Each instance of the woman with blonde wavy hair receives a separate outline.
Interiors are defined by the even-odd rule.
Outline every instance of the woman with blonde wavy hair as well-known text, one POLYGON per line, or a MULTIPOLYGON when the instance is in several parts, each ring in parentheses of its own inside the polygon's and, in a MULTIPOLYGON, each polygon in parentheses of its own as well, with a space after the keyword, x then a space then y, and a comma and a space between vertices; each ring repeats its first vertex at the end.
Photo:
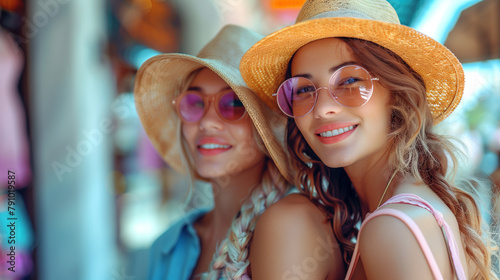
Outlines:
POLYGON ((164 54, 153 57, 143 64, 137 74, 134 95, 138 115, 151 142, 171 167, 180 172, 188 174, 193 180, 198 179, 211 183, 214 195, 214 209, 195 209, 172 226, 154 242, 151 248, 148 279, 246 279, 249 265, 248 252, 256 220, 264 210, 287 194, 291 187, 286 179, 292 178, 289 172, 289 162, 282 143, 273 132, 272 127, 281 125, 281 132, 286 121, 283 117, 270 111, 245 85, 238 70, 238 65, 242 55, 250 46, 261 38, 258 34, 235 25, 227 25, 195 56, 183 54, 164 54))
MULTIPOLYGON (((262 100, 289 117, 286 137, 293 164, 297 171, 296 185, 326 213, 346 264, 348 279, 497 279, 492 269, 490 233, 484 229, 474 196, 458 187, 450 175, 457 164, 452 143, 433 131, 433 126, 446 118, 460 102, 464 87, 464 75, 460 62, 446 47, 413 29, 400 24, 397 14, 386 0, 308 0, 303 6, 295 24, 272 33, 260 41, 245 54, 240 65, 243 78, 262 100)), ((272 223, 262 224, 258 221, 252 246, 252 274, 274 273, 273 266, 257 266, 253 258, 261 258, 262 264, 269 261, 264 254, 253 250, 263 243, 268 245, 272 235, 261 236, 260 232, 271 233, 272 223)), ((291 224, 286 224, 273 231, 283 236, 291 224)), ((263 216, 269 216, 287 197, 269 209, 263 216)), ((312 276, 306 279, 326 279, 312 276)), ((278 279, 262 277, 258 279, 278 279)))

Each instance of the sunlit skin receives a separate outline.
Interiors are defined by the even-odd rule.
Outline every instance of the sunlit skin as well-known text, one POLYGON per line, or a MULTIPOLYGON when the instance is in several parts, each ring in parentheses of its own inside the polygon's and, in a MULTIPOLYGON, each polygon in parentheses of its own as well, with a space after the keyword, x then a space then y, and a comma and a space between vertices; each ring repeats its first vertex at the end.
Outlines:
MULTIPOLYGON (((307 142, 325 165, 334 168, 344 168, 357 192, 364 215, 376 209, 391 174, 387 166, 390 143, 388 134, 391 115, 389 104, 390 92, 380 81, 373 81, 374 90, 371 99, 361 107, 346 107, 336 102, 327 90, 320 89, 315 107, 310 113, 302 117, 294 118, 296 125, 307 142), (326 131, 334 131, 333 136, 327 137, 326 131)), ((305 197, 293 194, 284 198, 266 210, 260 218, 256 227, 251 250, 252 272, 256 279, 344 279, 345 273, 340 251, 331 251, 327 262, 317 261, 309 273, 300 270, 302 261, 315 255, 311 248, 320 248, 312 241, 334 239, 330 224, 323 222, 327 219, 322 212, 305 197)), ((380 218, 366 228, 360 248, 362 257, 367 257, 367 261, 361 260, 353 279, 366 279, 366 275, 370 275, 370 279, 409 279, 396 273, 394 278, 387 278, 392 270, 388 268, 395 264, 403 271, 411 271, 413 275, 427 279, 429 271, 424 270, 428 267, 414 238, 405 226, 396 220, 380 218), (417 276, 411 266, 416 266, 423 272, 417 276), (386 250, 392 247, 402 250, 386 250), (387 228, 393 229, 387 232, 387 228)), ((315 41, 304 46, 296 52, 291 64, 291 77, 304 77, 312 81, 316 88, 327 87, 330 77, 338 68, 347 64, 362 64, 355 60, 349 49, 342 40, 332 38, 315 41)), ((434 219, 427 211, 417 207, 405 205, 396 205, 392 208, 401 209, 414 220, 424 232, 425 237, 432 246, 432 251, 445 275, 452 273, 444 240, 434 219)), ((396 178, 385 199, 397 193, 415 193, 429 201, 438 208, 451 223, 457 235, 459 230, 453 222, 454 216, 430 188, 411 180, 396 178)), ((335 243, 331 248, 339 248, 335 243)))
MULTIPOLYGON (((390 92, 380 81, 374 81, 374 90, 371 99, 361 107, 345 107, 335 102, 325 89, 320 90, 316 106, 308 115, 294 119, 297 126, 307 142, 325 165, 334 168, 343 167, 349 177, 361 203, 363 214, 374 211, 380 203, 397 194, 404 193, 412 193, 421 197, 433 205, 441 213, 452 228, 454 236, 460 236, 455 216, 444 203, 428 186, 411 178, 396 177, 389 187, 387 193, 383 196, 384 191, 392 174, 387 168, 390 141, 388 137, 390 120, 390 110, 389 106, 390 92), (320 137, 323 131, 351 127, 348 131, 333 137, 320 137)), ((432 279, 428 265, 413 237, 402 223, 394 218, 378 217, 366 225, 362 234, 359 238, 361 259, 353 279, 365 279, 366 275, 370 275, 370 279, 401 279, 401 274, 409 279, 409 275, 417 275, 415 279, 432 279), (388 268, 398 267, 397 271, 388 268), (403 248, 397 250, 386 248, 403 248), (385 250, 391 254, 384 254, 385 250)), ((291 76, 303 76, 311 80, 317 88, 326 87, 330 76, 336 67, 345 63, 357 63, 343 41, 333 38, 328 38, 309 43, 297 51, 291 65, 291 76)), ((430 213, 418 207, 407 205, 391 205, 384 206, 401 210, 417 223, 430 247, 443 275, 453 275, 445 240, 439 227, 430 213)), ((462 263, 466 263, 463 246, 458 244, 462 263)))
MULTIPOLYGON (((214 108, 215 104, 211 103, 209 109, 199 123, 182 123, 182 131, 184 138, 188 144, 197 171, 200 176, 209 179, 213 179, 228 175, 236 176, 240 173, 247 172, 247 169, 258 168, 261 163, 264 159, 264 155, 254 142, 253 133, 252 129, 253 125, 251 120, 247 114, 240 120, 233 122, 226 121, 219 116, 214 108), (209 148, 211 144, 219 145, 217 149, 209 148)), ((189 86, 189 90, 194 90, 206 95, 214 95, 230 88, 226 82, 211 70, 205 68, 198 73, 189 86)))
MULTIPOLYGON (((317 102, 311 113, 303 117, 295 118, 295 123, 308 143, 326 166, 333 167, 344 167, 354 184, 359 183, 364 186, 363 181, 369 179, 371 171, 376 172, 382 171, 385 165, 386 155, 388 148, 388 128, 390 121, 390 111, 388 106, 389 98, 389 91, 378 81, 374 81, 374 91, 370 100, 361 107, 346 107, 336 103, 326 89, 319 90, 317 102), (343 128, 353 126, 352 130, 333 137, 321 137, 319 133, 329 130, 343 128)), ((311 80, 317 88, 322 87, 327 87, 329 79, 335 69, 347 63, 357 64, 345 43, 335 38, 328 38, 309 43, 297 51, 291 65, 291 76, 303 76, 311 80)))
MULTIPOLYGON (((243 201, 249 194, 252 188, 260 182, 265 163, 265 155, 254 142, 253 127, 252 122, 247 113, 240 121, 228 122, 220 117, 216 111, 213 103, 211 103, 207 112, 198 123, 182 123, 182 135, 189 148, 197 173, 212 184, 214 195, 214 208, 193 224, 200 239, 201 250, 197 265, 193 272, 193 276, 209 270, 209 266, 217 246, 225 237, 234 217, 241 207, 243 201)), ((195 90, 206 95, 214 95, 230 89, 227 83, 211 70, 204 67, 194 78, 189 86, 189 90, 195 90)))

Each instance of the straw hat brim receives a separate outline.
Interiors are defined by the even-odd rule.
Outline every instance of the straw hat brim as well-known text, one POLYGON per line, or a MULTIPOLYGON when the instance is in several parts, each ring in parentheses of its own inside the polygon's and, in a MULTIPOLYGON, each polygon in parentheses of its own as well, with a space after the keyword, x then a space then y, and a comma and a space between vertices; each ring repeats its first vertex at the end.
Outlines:
POLYGON ((240 64, 240 71, 247 85, 258 94, 265 103, 274 109, 278 110, 276 101, 272 94, 276 92, 280 84, 284 80, 289 61, 296 51, 303 46, 313 41, 325 38, 336 37, 346 37, 357 38, 373 42, 390 50, 397 54, 414 70, 423 77, 426 87, 428 103, 436 124, 442 121, 456 108, 460 101, 464 90, 464 76, 463 69, 458 59, 444 46, 433 39, 407 26, 379 21, 346 17, 338 17, 336 18, 319 18, 300 22, 277 31, 267 36, 258 42, 245 53, 240 64))
POLYGON ((253 123, 261 137, 267 149, 280 171, 287 180, 292 181, 293 177, 288 158, 280 141, 277 137, 285 133, 281 131, 273 131, 273 129, 284 128, 286 119, 270 111, 263 103, 244 83, 237 68, 222 62, 218 59, 207 59, 185 54, 162 54, 151 58, 144 63, 137 72, 134 88, 134 97, 137 112, 147 135, 158 152, 169 165, 178 172, 185 173, 187 168, 181 157, 182 149, 179 135, 181 122, 172 103, 173 99, 180 94, 182 84, 190 73, 200 68, 207 67, 221 77, 233 90, 240 99, 253 123))

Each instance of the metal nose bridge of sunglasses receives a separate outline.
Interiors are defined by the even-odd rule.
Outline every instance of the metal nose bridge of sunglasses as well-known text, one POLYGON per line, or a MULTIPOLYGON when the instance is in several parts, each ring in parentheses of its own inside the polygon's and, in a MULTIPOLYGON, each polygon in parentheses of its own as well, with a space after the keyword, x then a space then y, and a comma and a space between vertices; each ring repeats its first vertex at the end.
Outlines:
POLYGON ((343 105, 337 101, 337 97, 338 98, 335 94, 332 93, 328 87, 318 87, 320 88, 316 88, 314 98, 314 104, 311 109, 312 111, 316 106, 316 104, 318 99, 319 91, 323 89, 327 91, 328 95, 339 105, 343 105))
MULTIPOLYGON (((320 88, 316 88, 315 93, 315 97, 314 95, 315 100, 315 104, 318 97, 319 91, 323 89, 327 91, 332 99, 336 101, 339 105, 345 106, 336 99, 340 98, 335 94, 327 87, 318 87, 320 88)), ((380 79, 378 78, 371 78, 368 80, 375 81, 373 80, 377 81, 380 79)), ((278 93, 274 94, 272 95, 274 96, 278 95, 276 94, 278 93)), ((315 106, 316 105, 312 106, 315 107, 315 106)))

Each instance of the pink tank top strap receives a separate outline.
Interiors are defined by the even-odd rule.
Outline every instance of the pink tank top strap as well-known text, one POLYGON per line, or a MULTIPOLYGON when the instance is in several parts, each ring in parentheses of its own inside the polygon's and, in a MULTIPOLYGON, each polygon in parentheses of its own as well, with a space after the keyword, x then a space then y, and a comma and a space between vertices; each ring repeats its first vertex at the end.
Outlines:
MULTIPOLYGON (((450 227, 445 221, 441 213, 433 208, 430 204, 418 196, 413 194, 400 194, 390 198, 386 203, 384 203, 381 207, 388 204, 393 204, 400 203, 414 205, 425 209, 432 213, 442 230, 445 237, 452 262, 458 279, 462 280, 466 279, 462 264, 460 262, 458 247, 450 227)), ((396 217, 406 224, 413 234, 419 244, 430 267, 435 279, 443 279, 441 273, 429 246, 417 224, 407 215, 399 210, 391 209, 381 209, 379 208, 371 214, 367 216, 360 229, 360 234, 364 224, 375 217, 384 215, 396 217)), ((352 259, 345 279, 351 279, 353 273, 359 258, 359 253, 358 251, 359 241, 355 247, 352 259)))
MULTIPOLYGON (((352 278, 354 271, 355 267, 356 267, 359 260, 359 254, 358 252, 359 242, 357 242, 354 249, 350 264, 349 265, 348 270, 346 275, 345 280, 349 280, 352 278)), ((359 233, 358 234, 359 236, 359 233)))

